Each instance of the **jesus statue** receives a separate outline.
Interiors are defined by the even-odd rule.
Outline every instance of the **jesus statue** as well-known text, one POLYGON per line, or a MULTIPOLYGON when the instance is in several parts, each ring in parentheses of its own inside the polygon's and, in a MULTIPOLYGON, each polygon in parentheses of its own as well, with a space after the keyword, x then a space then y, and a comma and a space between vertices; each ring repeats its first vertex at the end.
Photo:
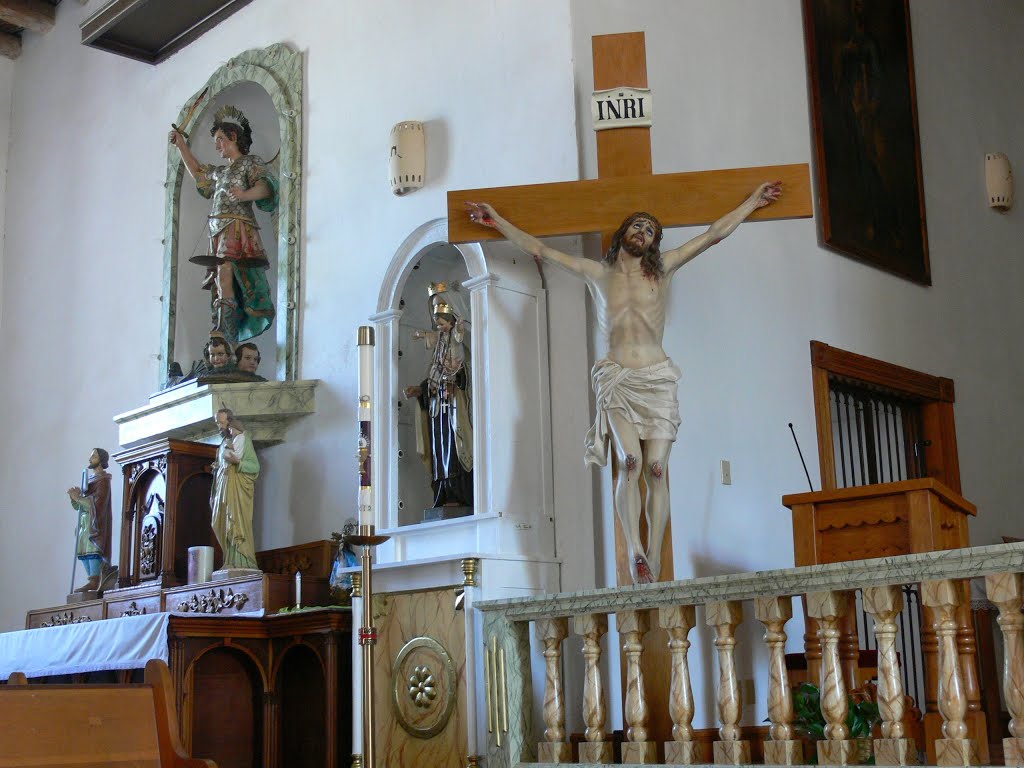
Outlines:
POLYGON ((676 384, 682 374, 662 348, 670 280, 677 269, 730 234, 756 210, 777 200, 781 193, 781 182, 763 183, 742 204, 713 223, 707 231, 675 249, 661 253, 662 227, 654 216, 640 212, 629 215, 614 235, 609 248, 601 262, 566 254, 549 247, 505 220, 488 203, 468 203, 471 221, 495 229, 527 254, 562 267, 585 281, 595 305, 598 325, 607 347, 607 356, 597 361, 591 371, 597 410, 594 425, 586 436, 586 464, 606 466, 610 441, 618 470, 614 485, 614 508, 624 534, 630 571, 635 584, 658 581, 662 546, 670 509, 667 482, 668 457, 680 422, 676 384), (646 548, 640 536, 641 501, 639 479, 642 472, 646 487, 645 511, 648 524, 648 540, 646 548))

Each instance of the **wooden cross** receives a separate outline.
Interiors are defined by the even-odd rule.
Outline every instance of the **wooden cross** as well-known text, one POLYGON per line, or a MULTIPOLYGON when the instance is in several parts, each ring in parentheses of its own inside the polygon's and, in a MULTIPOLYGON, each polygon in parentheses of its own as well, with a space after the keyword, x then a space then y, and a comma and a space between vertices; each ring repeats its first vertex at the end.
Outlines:
MULTIPOLYGON (((470 222, 464 205, 468 201, 487 201, 519 228, 539 238, 596 232, 613 233, 628 214, 641 209, 653 213, 666 228, 709 224, 741 203, 762 181, 783 181, 782 199, 753 213, 749 221, 812 217, 809 165, 803 164, 653 175, 649 128, 631 127, 597 132, 599 179, 454 191, 448 193, 449 240, 452 244, 502 239, 499 232, 470 222)), ((595 91, 622 86, 647 88, 647 77, 644 32, 595 36, 592 40, 595 91)))
MULTIPOLYGON (((808 164, 785 165, 653 175, 649 127, 630 127, 597 132, 599 179, 454 191, 448 193, 449 243, 461 243, 503 239, 499 231, 470 222, 465 202, 488 202, 514 225, 538 238, 600 232, 606 244, 626 216, 637 210, 650 211, 666 228, 710 224, 742 203, 757 186, 766 181, 782 180, 782 199, 753 213, 748 221, 811 217, 813 212, 808 164)), ((620 87, 646 88, 648 84, 644 32, 593 36, 592 44, 595 91, 620 87)), ((616 558, 619 584, 631 583, 621 530, 616 519, 616 558)), ((670 521, 663 541, 661 580, 673 579, 670 521)))

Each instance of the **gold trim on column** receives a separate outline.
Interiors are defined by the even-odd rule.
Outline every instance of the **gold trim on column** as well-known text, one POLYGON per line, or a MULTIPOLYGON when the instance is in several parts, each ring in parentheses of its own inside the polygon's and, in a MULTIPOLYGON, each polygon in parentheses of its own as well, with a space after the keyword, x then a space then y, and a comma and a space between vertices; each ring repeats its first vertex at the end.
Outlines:
POLYGON ((351 768, 363 768, 363 758, 362 754, 351 754, 351 768))
POLYGON ((351 597, 356 598, 362 598, 362 573, 352 573, 351 576, 352 581, 351 582, 352 586, 351 591, 351 597))
POLYGON ((498 653, 497 636, 492 636, 492 647, 489 651, 491 655, 491 670, 492 676, 489 682, 489 687, 494 695, 493 703, 494 719, 494 731, 496 738, 496 744, 499 748, 502 747, 502 736, 500 706, 499 691, 500 693, 498 674, 498 653))
POLYGON ((506 674, 505 651, 504 647, 498 650, 498 656, 500 675, 500 693, 502 708, 502 722, 503 730, 506 734, 509 730, 508 721, 508 713, 507 690, 506 674))
POLYGON ((461 568, 464 574, 463 586, 472 587, 476 587, 480 586, 477 576, 479 571, 480 562, 478 558, 466 558, 461 560, 461 568))
POLYGON ((473 755, 467 757, 467 764, 466 768, 481 768, 483 759, 483 755, 473 755))
POLYGON ((493 725, 492 692, 492 667, 491 650, 485 645, 485 693, 487 720, 487 729, 488 733, 493 733, 494 729, 493 725))

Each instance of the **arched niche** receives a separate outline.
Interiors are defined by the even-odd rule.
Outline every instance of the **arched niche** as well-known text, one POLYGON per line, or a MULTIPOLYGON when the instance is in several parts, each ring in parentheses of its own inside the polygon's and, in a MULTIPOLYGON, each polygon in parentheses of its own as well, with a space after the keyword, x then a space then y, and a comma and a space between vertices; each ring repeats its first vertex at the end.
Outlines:
POLYGON ((372 467, 377 527, 392 534, 392 541, 379 549, 382 562, 439 556, 450 550, 524 554, 551 549, 552 500, 547 342, 546 294, 533 260, 508 250, 507 244, 449 244, 446 218, 422 224, 404 240, 389 265, 378 296, 377 312, 371 319, 376 329, 374 410, 375 460, 372 467), (472 395, 473 449, 473 514, 466 517, 423 523, 423 510, 431 505, 430 472, 420 465, 403 388, 420 380, 430 359, 411 332, 429 327, 430 307, 426 286, 440 277, 458 282, 462 300, 469 308, 468 350, 472 395), (430 497, 409 495, 414 476, 430 497))
POLYGON ((218 765, 258 765, 263 751, 265 722, 263 701, 266 682, 258 660, 249 652, 237 646, 229 647, 219 645, 210 648, 195 659, 186 672, 183 718, 188 725, 190 735, 189 754, 215 760, 218 765))
MULTIPOLYGON (((215 111, 228 103, 240 107, 249 119, 255 137, 251 151, 269 162, 279 182, 279 206, 274 216, 256 214, 261 236, 271 262, 268 279, 276 313, 270 328, 254 340, 263 352, 260 373, 269 379, 292 380, 297 376, 299 351, 297 309, 299 299, 302 143, 302 56, 279 44, 245 52, 223 64, 184 104, 174 123, 189 134, 189 143, 200 162, 224 162, 212 155, 209 128, 215 111)), ((165 362, 158 384, 163 385, 167 362, 177 360, 186 372, 191 361, 199 358, 210 327, 209 297, 201 288, 203 269, 188 262, 190 255, 205 248, 205 222, 210 210, 209 200, 201 199, 176 149, 169 145, 166 181, 164 251, 164 311, 161 328, 161 359, 165 362)))
POLYGON ((311 768, 324 766, 328 731, 326 719, 310 713, 326 713, 327 685, 324 666, 321 659, 311 647, 302 643, 297 643, 284 651, 278 667, 275 686, 280 706, 281 724, 279 750, 279 764, 297 768, 311 768))

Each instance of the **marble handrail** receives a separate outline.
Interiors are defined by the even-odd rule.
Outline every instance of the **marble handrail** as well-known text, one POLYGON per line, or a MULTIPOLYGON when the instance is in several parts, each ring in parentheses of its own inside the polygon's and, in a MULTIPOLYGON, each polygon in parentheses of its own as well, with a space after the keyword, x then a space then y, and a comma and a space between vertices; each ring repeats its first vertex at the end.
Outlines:
POLYGON ((585 666, 582 696, 585 741, 579 744, 578 766, 612 762, 612 741, 607 738, 601 639, 608 631, 608 614, 617 614, 616 629, 624 653, 622 701, 625 739, 621 746, 622 765, 655 763, 659 749, 648 737, 649 715, 656 709, 669 712, 673 739, 663 745, 666 764, 693 765, 704 759, 692 727, 695 706, 691 687, 688 632, 696 626, 694 606, 703 605, 706 625, 713 631, 718 660, 717 705, 720 727, 713 749, 716 765, 750 765, 750 743, 739 738, 742 705, 735 660, 736 628, 743 620, 743 602, 752 600, 769 651, 768 684, 769 738, 763 742, 765 764, 794 765, 803 763, 804 747, 792 732, 793 706, 785 663, 786 623, 792 616, 791 596, 800 595, 816 625, 822 651, 819 685, 826 738, 816 744, 819 764, 845 765, 860 759, 863 743, 850 737, 846 724, 848 700, 840 659, 840 624, 852 608, 853 590, 862 590, 865 611, 873 617, 879 657, 879 707, 882 720, 881 738, 872 741, 878 765, 907 765, 916 761, 917 747, 904 728, 905 699, 894 641, 903 585, 918 583, 937 638, 937 695, 943 738, 934 738, 939 765, 974 766, 980 762, 976 741, 967 736, 968 687, 957 639, 956 614, 966 595, 963 580, 986 576, 990 600, 999 607, 1006 650, 1005 694, 1011 714, 1010 738, 1003 740, 1008 765, 1024 765, 1024 622, 1020 610, 1024 592, 1024 543, 996 545, 794 568, 760 571, 653 584, 481 602, 474 606, 484 612, 484 637, 507 652, 510 660, 510 728, 504 741, 488 741, 487 764, 500 768, 530 765, 538 754, 544 764, 568 762, 574 748, 566 739, 563 683, 556 669, 569 625, 581 639, 585 666), (649 701, 642 674, 643 636, 655 624, 670 632, 671 678, 667 698, 649 701), (545 648, 544 742, 533 742, 529 628, 532 621, 545 648))
POLYGON ((485 612, 498 612, 510 621, 530 621, 543 618, 566 617, 726 601, 749 600, 768 596, 801 595, 811 592, 842 591, 920 582, 927 580, 964 579, 1010 572, 1024 572, 1024 542, 984 546, 819 565, 739 573, 677 581, 477 602, 474 607, 485 612))

